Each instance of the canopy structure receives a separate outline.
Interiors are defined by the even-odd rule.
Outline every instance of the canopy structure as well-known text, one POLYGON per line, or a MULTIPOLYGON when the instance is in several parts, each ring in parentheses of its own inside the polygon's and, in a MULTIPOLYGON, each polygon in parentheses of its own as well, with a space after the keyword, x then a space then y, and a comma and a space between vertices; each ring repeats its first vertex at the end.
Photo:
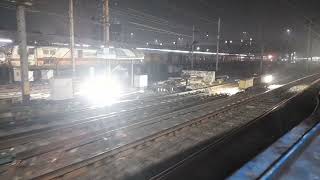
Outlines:
POLYGON ((110 52, 103 55, 105 55, 104 57, 116 60, 142 60, 144 59, 144 55, 143 52, 135 49, 116 48, 115 48, 110 48, 109 51, 110 52))

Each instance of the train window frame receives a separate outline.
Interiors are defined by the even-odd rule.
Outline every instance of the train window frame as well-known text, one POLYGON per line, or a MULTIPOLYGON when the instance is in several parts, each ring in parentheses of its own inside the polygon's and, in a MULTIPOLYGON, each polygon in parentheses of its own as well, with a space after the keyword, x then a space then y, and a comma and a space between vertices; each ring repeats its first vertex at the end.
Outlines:
POLYGON ((50 51, 49 49, 43 49, 43 54, 45 55, 49 55, 50 51))
POLYGON ((52 56, 56 55, 56 49, 53 49, 49 50, 50 54, 48 54, 52 56))
POLYGON ((35 53, 35 48, 28 48, 28 55, 34 55, 35 53))

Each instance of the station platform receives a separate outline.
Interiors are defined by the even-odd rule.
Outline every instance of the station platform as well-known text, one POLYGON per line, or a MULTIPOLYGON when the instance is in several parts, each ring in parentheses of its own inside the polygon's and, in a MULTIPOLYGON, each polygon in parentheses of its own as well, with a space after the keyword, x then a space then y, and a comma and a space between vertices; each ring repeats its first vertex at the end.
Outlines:
MULTIPOLYGON (((301 153, 297 152, 298 154, 296 155, 292 154, 293 157, 292 162, 288 162, 288 167, 283 169, 280 175, 279 179, 290 179, 294 180, 307 179, 320 179, 320 124, 319 124, 315 127, 298 142, 295 147, 296 151, 299 151, 299 148, 301 148, 301 153)), ((291 152, 294 153, 294 150, 291 152)))
POLYGON ((276 179, 286 180, 284 179, 299 180, 320 179, 320 111, 319 108, 309 117, 274 143, 268 148, 253 159, 247 163, 228 178, 229 180, 248 179, 261 179, 265 180, 276 179))

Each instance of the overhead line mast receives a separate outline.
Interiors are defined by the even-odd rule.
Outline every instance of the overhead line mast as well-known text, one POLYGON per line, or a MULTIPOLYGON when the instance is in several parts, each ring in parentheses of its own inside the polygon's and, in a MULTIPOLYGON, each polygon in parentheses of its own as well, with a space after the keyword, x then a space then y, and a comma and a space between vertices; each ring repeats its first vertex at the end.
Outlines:
MULTIPOLYGON (((109 54, 110 38, 110 17, 109 4, 109 0, 104 0, 103 7, 103 29, 105 49, 107 52, 104 53, 109 54)), ((107 75, 110 79, 111 73, 111 65, 110 58, 109 60, 107 56, 106 63, 107 75)))
POLYGON ((74 7, 73 0, 69 0, 69 23, 70 39, 70 50, 72 62, 72 74, 74 79, 76 75, 76 64, 74 54, 74 47, 75 43, 74 32, 74 7))
POLYGON ((30 101, 30 90, 29 73, 29 69, 28 65, 29 65, 28 61, 27 42, 26 26, 25 11, 26 6, 31 6, 32 2, 29 0, 20 0, 16 2, 17 4, 17 11, 16 9, 17 17, 17 30, 19 49, 20 61, 21 73, 20 71, 21 77, 21 78, 22 100, 24 104, 28 104, 30 101))

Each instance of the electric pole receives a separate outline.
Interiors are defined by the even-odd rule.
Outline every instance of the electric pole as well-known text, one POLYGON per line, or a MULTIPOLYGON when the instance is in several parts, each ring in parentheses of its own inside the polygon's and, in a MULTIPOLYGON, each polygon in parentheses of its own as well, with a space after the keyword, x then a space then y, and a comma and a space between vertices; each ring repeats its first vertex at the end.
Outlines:
POLYGON ((27 42, 26 28, 25 13, 25 6, 28 5, 27 1, 18 1, 17 4, 17 31, 19 47, 20 62, 21 72, 21 80, 22 96, 22 100, 24 104, 28 104, 30 101, 30 91, 29 72, 28 63, 27 42))
POLYGON ((219 68, 219 54, 220 38, 221 24, 221 20, 219 17, 218 24, 218 28, 217 39, 217 43, 216 47, 217 45, 216 54, 216 72, 218 72, 219 68))
POLYGON ((263 72, 263 61, 265 48, 264 39, 264 27, 265 26, 261 25, 261 53, 260 68, 260 73, 262 76, 263 72))
POLYGON ((107 47, 109 46, 110 36, 109 32, 110 30, 110 24, 109 9, 109 0, 104 0, 103 10, 104 12, 104 19, 103 17, 104 21, 104 42, 107 47))
POLYGON ((75 78, 76 74, 76 64, 74 54, 75 50, 74 49, 75 40, 74 35, 74 7, 73 0, 69 0, 69 24, 70 40, 70 50, 72 62, 72 75, 73 79, 75 78))
POLYGON ((311 62, 312 60, 312 44, 313 46, 312 39, 312 21, 310 21, 308 27, 308 38, 307 51, 307 55, 308 59, 307 57, 308 61, 310 57, 311 62))
POLYGON ((192 51, 191 66, 191 70, 193 70, 194 66, 194 52, 195 38, 195 25, 193 25, 192 41, 192 51))
POLYGON ((312 42, 313 44, 312 39, 312 20, 309 20, 308 29, 307 45, 307 58, 305 62, 306 63, 305 67, 306 65, 306 69, 307 73, 309 71, 309 67, 308 62, 310 58, 310 62, 312 62, 312 42))
MULTIPOLYGON (((109 0, 104 0, 103 9, 103 30, 104 38, 105 50, 108 52, 104 52, 109 55, 110 36, 110 21, 109 4, 109 0)), ((107 71, 107 76, 110 77, 111 73, 111 67, 110 58, 109 60, 107 56, 106 59, 107 57, 106 61, 107 71)))

